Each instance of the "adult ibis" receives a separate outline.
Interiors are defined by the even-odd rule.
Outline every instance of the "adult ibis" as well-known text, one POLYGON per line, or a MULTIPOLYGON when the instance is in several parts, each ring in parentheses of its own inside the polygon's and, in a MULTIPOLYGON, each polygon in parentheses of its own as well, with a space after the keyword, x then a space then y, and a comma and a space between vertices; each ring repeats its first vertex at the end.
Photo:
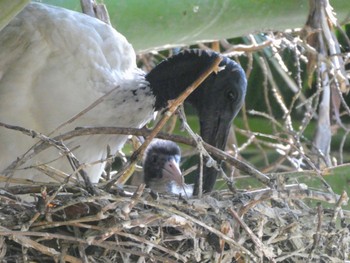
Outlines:
MULTIPOLYGON (((54 136, 79 127, 96 126, 141 127, 153 118, 155 112, 167 106, 167 102, 175 98, 204 71, 219 54, 209 51, 191 50, 185 51, 162 62, 147 74, 137 67, 135 53, 125 37, 108 25, 96 19, 83 14, 39 3, 31 3, 8 24, 0 33, 0 122, 24 127, 46 135, 54 136), (57 130, 56 128, 108 93, 102 101, 84 114, 57 130)), ((246 91, 246 80, 244 72, 238 64, 224 56, 219 71, 210 75, 187 100, 197 109, 200 123, 200 134, 206 142, 223 149, 225 145, 229 129, 233 119, 242 106, 246 91)), ((93 183, 98 182, 104 168, 108 145, 113 154, 122 148, 128 136, 114 135, 86 135, 63 141, 66 145, 82 163, 86 165, 85 170, 93 183)), ((19 167, 11 167, 14 177, 30 179, 36 181, 47 181, 48 177, 33 167, 38 164, 46 164, 69 174, 73 171, 67 159, 55 147, 50 147, 19 167)), ((37 140, 16 131, 0 127, 0 174, 7 176, 11 163, 28 151, 37 140)), ((204 174, 203 191, 210 191, 215 183, 216 172, 209 171, 204 174)))

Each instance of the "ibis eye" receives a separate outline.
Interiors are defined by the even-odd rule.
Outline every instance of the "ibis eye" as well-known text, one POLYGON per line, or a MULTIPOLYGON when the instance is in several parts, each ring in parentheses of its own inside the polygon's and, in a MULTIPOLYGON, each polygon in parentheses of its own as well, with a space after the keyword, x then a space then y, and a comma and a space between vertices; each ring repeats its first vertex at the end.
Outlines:
POLYGON ((231 91, 228 93, 228 98, 232 101, 236 101, 237 97, 235 93, 231 91))

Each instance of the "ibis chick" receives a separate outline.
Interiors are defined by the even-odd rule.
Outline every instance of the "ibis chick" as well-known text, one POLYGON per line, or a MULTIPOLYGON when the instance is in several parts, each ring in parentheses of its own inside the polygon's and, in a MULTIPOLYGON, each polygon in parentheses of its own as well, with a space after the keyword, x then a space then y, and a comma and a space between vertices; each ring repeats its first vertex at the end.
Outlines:
POLYGON ((193 192, 193 186, 185 184, 183 175, 182 174, 180 168, 181 151, 178 145, 171 141, 157 139, 152 141, 145 151, 143 163, 144 179, 145 185, 156 192, 180 195, 187 197, 191 197, 193 192))

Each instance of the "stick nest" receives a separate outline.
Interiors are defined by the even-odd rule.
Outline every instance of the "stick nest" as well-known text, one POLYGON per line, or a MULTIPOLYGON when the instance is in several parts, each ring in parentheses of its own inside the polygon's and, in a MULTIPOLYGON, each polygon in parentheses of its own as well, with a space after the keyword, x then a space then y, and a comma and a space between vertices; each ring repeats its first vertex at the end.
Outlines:
POLYGON ((317 199, 305 185, 289 185, 280 190, 262 189, 234 193, 228 190, 217 191, 197 199, 155 194, 142 186, 137 188, 127 187, 106 192, 100 187, 95 189, 96 195, 89 195, 81 186, 68 186, 50 185, 46 187, 26 187, 28 192, 39 190, 33 202, 18 201, 19 196, 0 190, 0 262, 169 262, 334 262, 343 262, 349 258, 350 249, 349 220, 349 213, 340 209, 340 200, 326 209, 319 205, 309 205, 301 199, 305 197, 317 199))

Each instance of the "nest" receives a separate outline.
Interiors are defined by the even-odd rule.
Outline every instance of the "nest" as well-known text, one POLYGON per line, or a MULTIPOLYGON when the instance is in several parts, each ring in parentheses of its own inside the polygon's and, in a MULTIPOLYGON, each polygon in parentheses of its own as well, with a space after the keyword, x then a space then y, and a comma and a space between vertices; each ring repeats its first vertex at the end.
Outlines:
MULTIPOLYGON (((307 262, 343 262, 350 257, 349 213, 340 209, 341 202, 347 201, 346 195, 338 196, 310 190, 304 184, 284 185, 280 190, 265 188, 252 191, 235 192, 228 190, 215 191, 199 199, 157 194, 142 186, 104 191, 102 186, 95 189, 95 195, 88 194, 84 188, 77 185, 69 186, 49 185, 45 187, 22 187, 20 193, 38 191, 36 199, 31 202, 19 201, 19 196, 0 190, 0 262, 7 262, 307 262), (322 200, 332 204, 327 209, 320 205, 309 205, 304 201, 308 198, 322 200)), ((15 192, 18 187, 12 187, 10 191, 15 192)))

